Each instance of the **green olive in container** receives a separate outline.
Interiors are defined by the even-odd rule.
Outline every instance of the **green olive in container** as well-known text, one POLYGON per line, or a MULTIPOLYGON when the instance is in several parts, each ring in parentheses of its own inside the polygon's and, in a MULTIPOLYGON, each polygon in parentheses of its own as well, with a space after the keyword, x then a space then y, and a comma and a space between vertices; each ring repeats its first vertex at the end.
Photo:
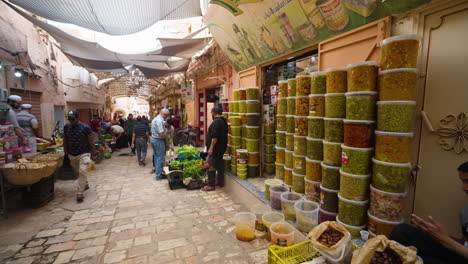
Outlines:
POLYGON ((302 200, 302 196, 300 194, 292 192, 286 192, 281 194, 281 203, 282 211, 285 216, 286 221, 287 220, 293 220, 297 219, 295 217, 296 215, 294 206, 295 202, 302 200))
POLYGON ((346 119, 353 120, 375 120, 375 106, 377 98, 377 92, 350 92, 345 94, 346 98, 346 119))
POLYGON ((274 163, 276 160, 276 154, 264 154, 264 162, 269 163, 274 163))
POLYGON ((292 97, 296 96, 296 79, 294 78, 292 78, 287 80, 288 82, 288 97, 292 97))
POLYGON ((292 186, 292 176, 293 170, 292 168, 284 167, 284 183, 289 186, 292 186))
POLYGON ((267 200, 270 200, 270 187, 273 186, 278 185, 282 185, 283 183, 283 181, 279 179, 267 179, 264 181, 265 187, 265 196, 267 200))
POLYGON ((319 117, 323 117, 325 114, 325 94, 312 94, 310 95, 309 96, 309 116, 319 117))
POLYGON ((291 96, 293 97, 288 97, 287 100, 287 115, 294 115, 296 114, 296 110, 295 106, 296 102, 296 97, 291 96))
POLYGON ((350 234, 352 239, 360 238, 361 236, 360 231, 364 230, 366 227, 366 225, 358 226, 354 226, 348 225, 344 223, 339 220, 339 216, 338 218, 337 216, 336 221, 337 222, 343 226, 350 234))
POLYGON ((279 90, 278 97, 281 98, 286 98, 288 95, 288 84, 287 80, 281 80, 279 81, 278 82, 279 90))
POLYGON ((294 133, 295 131, 295 116, 293 115, 286 115, 286 132, 289 133, 294 133))
POLYGON ((258 87, 249 87, 251 88, 246 88, 246 100, 259 100, 259 96, 260 92, 258 87))
POLYGON ((284 164, 282 163, 275 162, 275 175, 276 179, 279 179, 284 180, 284 164))
POLYGON ((308 132, 307 130, 308 128, 308 117, 306 116, 295 116, 295 135, 300 136, 307 136, 308 132))
POLYGON ((323 161, 317 160, 313 160, 306 158, 306 179, 309 180, 317 182, 321 182, 322 178, 322 171, 321 162, 323 161))
POLYGON ((326 93, 343 93, 347 92, 347 70, 346 66, 341 68, 335 68, 327 69, 326 72, 326 93))
POLYGON ((309 97, 307 96, 296 96, 295 111, 295 115, 298 116, 308 116, 309 114, 309 97))
POLYGON ((290 168, 292 169, 294 166, 294 164, 293 151, 291 151, 285 150, 285 163, 284 161, 285 167, 290 168))
POLYGON ((296 173, 293 170, 293 178, 292 191, 296 192, 297 193, 304 193, 305 191, 305 183, 304 178, 305 180, 305 175, 300 174, 296 173))
POLYGON ((246 143, 247 143, 246 149, 250 152, 259 152, 259 144, 260 140, 258 139, 246 139, 246 143))
POLYGON ((231 135, 237 137, 243 136, 242 135, 241 126, 231 126, 230 129, 231 131, 231 135))
POLYGON ((263 134, 264 143, 268 145, 272 144, 273 146, 275 143, 276 135, 274 134, 265 134, 264 136, 263 134))
POLYGON ((241 117, 237 115, 233 115, 235 116, 230 116, 229 119, 230 124, 231 122, 231 126, 241 126, 242 122, 241 121, 241 117))
POLYGON ((260 111, 260 101, 258 100, 246 100, 246 107, 247 113, 259 113, 260 111))
MULTIPOLYGON (((273 144, 264 144, 264 152, 267 154, 274 154, 275 152, 275 145, 273 144)), ((274 134, 273 136, 275 136, 274 134)))
POLYGON ((323 160, 323 140, 321 139, 311 138, 308 137, 306 138, 307 142, 307 153, 306 155, 308 159, 315 160, 323 160))
POLYGON ((276 131, 276 143, 277 147, 284 148, 286 147, 286 132, 284 131, 276 131))
POLYGON ((268 174, 274 174, 275 172, 275 163, 264 163, 265 172, 268 174))
POLYGON ((377 189, 371 185, 370 187, 371 191, 370 196, 370 205, 369 212, 374 216, 379 218, 383 220, 392 221, 402 221, 403 217, 404 204, 407 193, 395 193, 385 192, 377 189))
POLYGON ((340 169, 340 193, 344 198, 357 201, 362 201, 367 199, 369 192, 369 187, 371 175, 358 175, 347 173, 340 169))
POLYGON ((388 221, 378 218, 374 216, 369 212, 368 213, 368 229, 369 233, 373 236, 382 235, 389 237, 394 228, 398 225, 403 223, 404 221, 403 220, 399 221, 388 221))
MULTIPOLYGON (((260 164, 260 153, 258 152, 248 152, 248 165, 256 165, 260 164)), ((271 154, 269 155, 273 155, 273 163, 276 157, 275 154, 271 154)))
POLYGON ((373 165, 373 170, 372 183, 374 187, 378 189, 383 191, 397 193, 401 193, 405 192, 410 173, 412 167, 410 163, 390 163, 372 159, 373 165))
POLYGON ((307 96, 310 94, 311 80, 311 76, 309 75, 297 75, 296 78, 296 96, 307 96))
POLYGON ((247 113, 247 105, 246 100, 242 100, 244 101, 239 101, 239 113, 247 113))
POLYGON ((344 139, 344 119, 342 118, 324 118, 324 129, 325 139, 326 141, 338 143, 342 143, 344 139))
POLYGON ((247 147, 247 142, 246 138, 242 138, 242 145, 241 145, 243 149, 246 149, 247 147))
POLYGON ((328 212, 335 213, 339 212, 338 211, 338 196, 339 190, 334 190, 327 188, 326 188, 322 185, 320 185, 320 204, 322 209, 328 212))
POLYGON ((347 65, 347 89, 349 92, 366 91, 376 91, 377 78, 378 74, 379 63, 374 61, 365 61, 361 62, 358 62, 347 65))
POLYGON ((247 115, 244 113, 239 113, 239 115, 241 119, 241 126, 243 126, 247 125, 247 115))
POLYGON ((296 155, 300 155, 305 156, 307 153, 307 137, 303 136, 298 136, 294 135, 294 151, 296 155))
POLYGON ((286 115, 277 115, 276 117, 277 131, 286 131, 286 115))
POLYGON ((369 200, 361 201, 355 201, 344 198, 338 193, 339 202, 338 205, 338 217, 343 223, 354 226, 360 226, 365 225, 367 218, 367 211, 369 200))
POLYGON ((418 74, 418 70, 414 68, 402 68, 398 69, 393 69, 381 71, 379 74, 379 100, 382 101, 406 101, 404 100, 412 101, 416 100, 416 94, 418 74))
POLYGON ((371 159, 373 155, 373 148, 358 148, 348 147, 343 144, 341 145, 342 151, 341 158, 342 158, 341 162, 341 166, 344 172, 353 174, 362 175, 366 175, 370 174, 371 170, 371 159))
POLYGON ((340 188, 340 167, 329 166, 322 162, 321 164, 322 168, 322 180, 321 182, 323 187, 333 190, 339 190, 340 188))
POLYGON ((249 152, 245 149, 237 149, 236 152, 237 154, 236 155, 238 159, 239 161, 239 159, 245 161, 249 160, 248 159, 249 152))
POLYGON ((400 68, 416 68, 417 64, 418 53, 420 44, 421 37, 418 35, 401 35, 388 38, 381 41, 381 60, 380 64, 381 70, 384 70, 400 68))
POLYGON ((265 122, 263 126, 264 128, 264 134, 267 135, 271 134, 275 134, 276 127, 274 123, 272 124, 265 124, 265 122))
POLYGON ((233 100, 236 101, 242 100, 240 98, 240 90, 236 89, 238 90, 233 90, 233 100))
POLYGON ((244 116, 246 116, 246 125, 251 126, 260 126, 261 122, 260 121, 260 113, 248 113, 244 116))
POLYGON ((345 93, 329 93, 325 94, 325 117, 334 118, 344 118, 346 115, 346 98, 345 93))
POLYGON ((313 138, 318 138, 323 139, 324 137, 324 119, 321 117, 317 117, 309 116, 308 119, 308 137, 313 138))
POLYGON ((293 154, 293 163, 294 161, 293 168, 294 169, 293 171, 298 174, 305 175, 306 173, 306 164, 305 160, 306 158, 305 156, 293 154))
POLYGON ((287 98, 280 98, 278 99, 277 110, 277 114, 279 115, 283 115, 287 114, 287 98))
POLYGON ((305 195, 304 198, 310 201, 320 201, 320 182, 312 181, 305 178, 304 181, 304 191, 305 195))
POLYGON ((258 139, 260 138, 260 134, 261 130, 260 131, 260 126, 246 126, 246 133, 245 137, 248 139, 258 139))
POLYGON ((242 142, 242 138, 239 136, 233 136, 231 137, 232 145, 235 146, 241 146, 242 142))
POLYGON ((292 133, 286 133, 286 149, 289 151, 294 151, 294 134, 292 133))
POLYGON ((241 126, 241 132, 242 130, 241 136, 244 138, 248 137, 247 136, 247 126, 241 126))
POLYGON ((240 107, 238 99, 237 101, 233 101, 232 104, 232 112, 235 113, 240 113, 240 107))
POLYGON ((381 131, 392 132, 411 132, 413 128, 413 124, 416 105, 416 101, 378 101, 377 104, 377 129, 381 131))
POLYGON ((403 133, 391 132, 375 131, 376 139, 376 149, 375 158, 381 161, 395 163, 405 163, 409 162, 410 156, 410 149, 413 137, 413 133, 403 133))
POLYGON ((322 72, 324 71, 320 72, 313 72, 310 74, 311 78, 311 89, 310 93, 313 94, 325 94, 326 92, 326 72, 322 72))
POLYGON ((331 166, 340 167, 341 165, 341 155, 342 151, 341 147, 341 143, 327 142, 329 141, 323 140, 323 156, 324 164, 331 166))

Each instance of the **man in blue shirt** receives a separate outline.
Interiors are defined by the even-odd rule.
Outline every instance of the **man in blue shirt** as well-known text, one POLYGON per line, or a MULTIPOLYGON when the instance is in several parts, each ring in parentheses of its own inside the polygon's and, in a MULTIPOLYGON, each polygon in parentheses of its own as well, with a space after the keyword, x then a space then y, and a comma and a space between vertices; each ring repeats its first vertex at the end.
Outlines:
POLYGON ((162 173, 165 160, 165 154, 166 150, 165 141, 168 138, 164 131, 165 124, 165 120, 169 117, 169 110, 165 109, 162 109, 159 115, 152 121, 151 128, 151 142, 154 153, 155 175, 156 180, 160 180, 163 179, 162 173))

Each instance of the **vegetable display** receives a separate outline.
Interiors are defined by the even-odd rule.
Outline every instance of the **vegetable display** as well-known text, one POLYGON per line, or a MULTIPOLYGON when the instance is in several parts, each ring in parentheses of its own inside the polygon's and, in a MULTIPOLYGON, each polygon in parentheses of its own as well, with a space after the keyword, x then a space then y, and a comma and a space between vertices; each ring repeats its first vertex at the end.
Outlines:
POLYGON ((378 101, 377 104, 377 129, 381 131, 392 132, 411 132, 413 125, 414 114, 416 103, 415 101, 378 101))
POLYGON ((365 175, 370 174, 371 168, 371 160, 373 152, 373 148, 356 148, 348 147, 343 144, 341 147, 342 151, 341 158, 342 156, 342 163, 341 161, 343 171, 347 173, 355 174, 360 175, 365 175))
POLYGON ((326 72, 315 72, 311 73, 311 89, 310 93, 313 94, 322 94, 326 93, 326 72))
POLYGON ((418 50, 419 49, 420 37, 417 35, 401 35, 399 36, 391 37, 383 40, 381 43, 381 69, 384 70, 400 68, 415 68, 417 64, 418 50))
POLYGON ((349 64, 347 67, 347 88, 349 92, 362 91, 376 91, 376 81, 378 73, 378 67, 379 63, 371 61, 363 61, 365 62, 360 62, 349 64))
POLYGON ((347 69, 345 68, 333 68, 335 69, 330 69, 326 71, 326 85, 327 93, 345 93, 347 90, 347 69))
POLYGON ((375 105, 377 97, 377 92, 351 92, 346 94, 346 118, 352 120, 375 120, 375 105))
POLYGON ((367 148, 372 146, 373 142, 375 123, 375 121, 364 121, 348 120, 344 120, 344 143, 346 146, 358 148, 367 148))
POLYGON ((322 117, 313 117, 309 116, 308 119, 308 137, 312 138, 316 138, 323 139, 324 137, 324 121, 322 117))
POLYGON ((176 152, 177 155, 179 160, 187 159, 189 160, 196 159, 200 159, 199 155, 200 153, 200 151, 194 147, 189 145, 183 145, 183 146, 178 148, 176 152))
POLYGON ((416 91, 418 75, 418 70, 411 68, 405 68, 401 69, 394 69, 382 71, 379 74, 379 100, 382 101, 406 101, 404 100, 412 101, 416 100, 416 91))
POLYGON ((325 95, 323 94, 312 94, 310 95, 309 96, 309 116, 322 117, 325 115, 325 95))
POLYGON ((325 94, 325 117, 334 118, 344 118, 346 115, 346 98, 344 93, 329 93, 325 94))
POLYGON ((407 163, 410 159, 409 155, 410 151, 411 143, 413 137, 413 133, 399 133, 391 132, 375 131, 376 139, 376 153, 375 158, 381 161, 395 163, 407 163))

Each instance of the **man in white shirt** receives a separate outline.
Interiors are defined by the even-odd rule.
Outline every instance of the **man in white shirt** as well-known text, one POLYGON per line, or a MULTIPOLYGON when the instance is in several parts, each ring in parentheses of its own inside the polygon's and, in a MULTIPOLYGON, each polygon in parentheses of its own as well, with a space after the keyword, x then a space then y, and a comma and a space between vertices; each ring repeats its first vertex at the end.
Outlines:
POLYGON ((124 134, 124 129, 120 126, 118 125, 114 125, 110 127, 110 133, 113 137, 113 141, 115 142, 116 146, 117 149, 124 148, 125 146, 125 142, 126 142, 124 134))
POLYGON ((7 112, 6 121, 7 123, 11 123, 13 125, 15 133, 22 142, 23 146, 27 146, 27 141, 23 133, 23 131, 19 124, 17 120, 17 115, 15 111, 15 109, 17 109, 21 106, 22 100, 21 96, 15 95, 10 95, 7 100, 8 108, 9 106, 9 111, 7 112))
POLYGON ((160 180, 163 179, 162 173, 165 160, 165 155, 166 149, 165 140, 168 138, 164 131, 165 121, 168 117, 170 112, 166 109, 162 109, 159 115, 152 121, 151 126, 151 142, 154 153, 155 175, 156 180, 160 180))

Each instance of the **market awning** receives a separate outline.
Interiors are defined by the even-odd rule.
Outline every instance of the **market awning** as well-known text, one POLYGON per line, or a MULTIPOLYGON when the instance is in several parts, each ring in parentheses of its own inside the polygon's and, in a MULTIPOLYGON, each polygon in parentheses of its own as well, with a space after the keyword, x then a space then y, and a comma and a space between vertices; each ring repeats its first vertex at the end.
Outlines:
POLYGON ((8 0, 11 2, 31 12, 44 18, 59 22, 72 24, 111 35, 122 35, 134 33, 150 27, 160 20, 166 20, 179 19, 198 16, 202 16, 200 5, 200 0, 135 0, 131 1, 127 0, 8 0))

